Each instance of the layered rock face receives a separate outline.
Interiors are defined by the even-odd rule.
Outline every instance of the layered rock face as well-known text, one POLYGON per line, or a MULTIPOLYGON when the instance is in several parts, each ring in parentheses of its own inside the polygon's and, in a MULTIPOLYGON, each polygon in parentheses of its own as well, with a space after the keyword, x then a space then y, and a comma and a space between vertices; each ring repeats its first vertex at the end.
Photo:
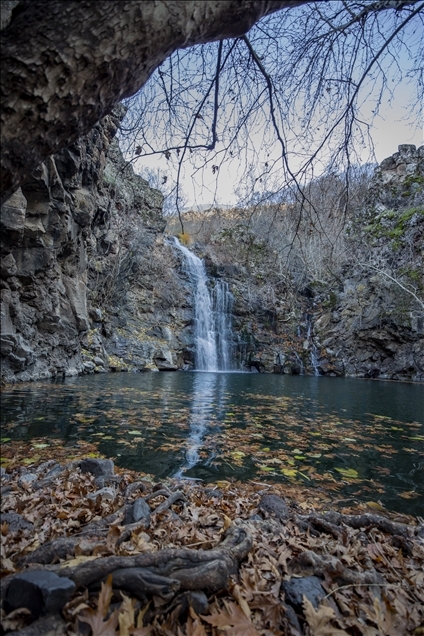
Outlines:
POLYGON ((87 372, 111 370, 174 369, 185 364, 183 351, 186 346, 188 362, 191 357, 189 328, 192 312, 185 282, 174 273, 179 263, 163 239, 162 195, 124 164, 115 136, 123 112, 116 112, 99 123, 86 137, 51 158, 34 172, 31 179, 6 202, 1 211, 1 376, 3 382, 25 381, 87 372))
POLYGON ((314 335, 321 354, 319 365, 321 373, 331 373, 335 361, 342 365, 344 375, 350 376, 422 381, 424 376, 424 146, 400 145, 397 153, 382 162, 376 170, 369 193, 369 205, 353 219, 348 229, 349 235, 350 257, 343 270, 344 280, 343 288, 334 292, 332 311, 323 311, 315 315, 314 335))

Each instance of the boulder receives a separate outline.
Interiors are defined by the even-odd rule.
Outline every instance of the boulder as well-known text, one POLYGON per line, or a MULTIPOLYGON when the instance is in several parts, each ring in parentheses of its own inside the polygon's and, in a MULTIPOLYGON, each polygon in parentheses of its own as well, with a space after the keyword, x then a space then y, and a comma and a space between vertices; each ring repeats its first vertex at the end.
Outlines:
POLYGON ((288 513, 288 509, 287 505, 283 499, 277 495, 273 494, 264 494, 261 499, 258 507, 261 511, 275 515, 279 519, 284 519, 288 513))
POLYGON ((24 572, 14 576, 11 581, 6 594, 6 605, 9 611, 24 607, 30 610, 32 615, 36 618, 43 614, 52 614, 60 611, 70 598, 75 590, 75 583, 71 580, 65 577, 60 577, 54 573, 43 570, 31 570, 33 571, 24 572))
POLYGON ((81 460, 78 465, 82 473, 90 473, 97 477, 103 477, 108 478, 114 474, 114 464, 112 460, 108 459, 102 459, 88 458, 81 460))
POLYGON ((302 611, 303 597, 305 595, 315 608, 317 608, 321 600, 326 596, 326 592, 322 586, 319 578, 315 576, 308 576, 310 577, 293 578, 288 581, 283 581, 282 588, 285 593, 285 601, 292 606, 296 611, 302 611))

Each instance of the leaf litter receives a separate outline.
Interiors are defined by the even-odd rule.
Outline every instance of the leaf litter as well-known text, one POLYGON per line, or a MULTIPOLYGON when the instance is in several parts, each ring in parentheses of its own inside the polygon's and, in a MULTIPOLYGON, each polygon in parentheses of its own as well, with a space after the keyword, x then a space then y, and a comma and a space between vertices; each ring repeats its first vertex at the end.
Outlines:
MULTIPOLYGON (((36 447, 33 443, 8 442, 6 474, 2 481, 2 513, 17 512, 34 527, 13 531, 7 522, 1 524, 2 581, 22 570, 36 552, 53 541, 65 538, 76 539, 74 549, 58 557, 61 567, 70 568, 107 556, 128 557, 144 554, 156 554, 162 549, 185 548, 207 550, 219 545, 229 528, 240 525, 247 528, 253 540, 253 546, 225 589, 207 595, 206 603, 200 608, 183 594, 167 601, 154 595, 142 602, 113 587, 113 577, 106 578, 99 592, 81 586, 63 610, 63 634, 139 636, 217 636, 222 635, 259 636, 362 636, 421 636, 424 628, 424 532, 422 519, 389 512, 377 501, 350 507, 345 502, 330 498, 324 489, 311 488, 289 481, 285 484, 221 480, 215 484, 203 485, 190 480, 168 480, 156 485, 152 476, 116 467, 116 496, 112 499, 88 496, 98 490, 93 475, 81 473, 74 463, 81 458, 99 456, 96 444, 83 443, 70 449, 52 439, 49 448, 36 447), (88 525, 113 517, 124 505, 136 500, 141 491, 151 510, 150 526, 126 527, 119 516, 106 527, 107 532, 85 538, 83 531, 88 525), (317 605, 304 595, 301 605, 290 605, 283 583, 312 575, 319 577, 325 594, 317 605), (280 497, 288 505, 288 514, 283 519, 261 507, 262 497, 271 494, 280 497), (39 489, 21 479, 28 473, 36 473, 40 484, 56 461, 62 461, 63 472, 39 489), (167 508, 162 505, 177 491, 184 495, 167 508), (354 519, 374 519, 369 526, 355 527, 354 519), (334 509, 346 523, 334 522, 334 509)), ((26 609, 7 614, 2 609, 2 627, 9 634, 31 622, 26 609)))

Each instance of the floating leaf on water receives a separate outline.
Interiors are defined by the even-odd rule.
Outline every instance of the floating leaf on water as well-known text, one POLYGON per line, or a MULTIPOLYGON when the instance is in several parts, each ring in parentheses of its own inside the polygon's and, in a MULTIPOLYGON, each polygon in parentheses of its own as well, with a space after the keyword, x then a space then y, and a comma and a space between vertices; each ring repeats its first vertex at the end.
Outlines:
POLYGON ((321 433, 317 432, 311 432, 310 435, 315 436, 321 436, 321 433))
POLYGON ((0 464, 5 465, 9 465, 7 464, 11 463, 11 461, 10 459, 4 457, 0 457, 0 464))
POLYGON ((37 443, 39 444, 34 444, 34 448, 40 449, 45 448, 49 446, 49 444, 45 443, 37 443))
POLYGON ((399 496, 405 499, 412 499, 418 496, 418 493, 415 491, 404 491, 406 492, 399 493, 399 496))
POLYGON ((266 472, 270 472, 274 471, 274 468, 269 466, 259 466, 260 470, 266 472))
POLYGON ((113 436, 108 435, 107 437, 106 435, 102 438, 105 440, 112 440, 114 439, 113 436))
POLYGON ((1 437, 0 440, 1 443, 5 443, 11 441, 11 438, 7 437, 1 437))
POLYGON ((294 455, 295 459, 302 460, 306 459, 306 457, 302 455, 295 455, 295 457, 294 455))
POLYGON ((230 454, 234 457, 244 457, 246 454, 244 452, 240 451, 232 451, 230 454))
POLYGON ((352 478, 356 478, 360 475, 358 473, 355 469, 347 468, 349 469, 339 468, 335 468, 336 471, 340 473, 345 477, 352 478))
POLYGON ((270 452, 270 448, 268 447, 263 448, 261 449, 263 453, 264 452, 270 452))
POLYGON ((380 504, 378 502, 370 501, 371 502, 366 502, 367 507, 380 511, 385 511, 385 508, 380 504))
POLYGON ((358 440, 354 438, 344 438, 343 441, 346 442, 355 442, 358 440))
POLYGON ((284 475, 291 478, 295 477, 298 471, 295 469, 282 468, 281 471, 284 475))
POLYGON ((424 441, 424 436, 413 436, 415 437, 411 437, 407 438, 410 440, 419 441, 424 441))
POLYGON ((310 477, 304 474, 303 472, 299 471, 298 470, 298 474, 302 476, 308 480, 309 481, 310 481, 310 477))
POLYGON ((138 436, 142 436, 142 432, 137 430, 131 430, 133 431, 128 431, 128 434, 138 436))

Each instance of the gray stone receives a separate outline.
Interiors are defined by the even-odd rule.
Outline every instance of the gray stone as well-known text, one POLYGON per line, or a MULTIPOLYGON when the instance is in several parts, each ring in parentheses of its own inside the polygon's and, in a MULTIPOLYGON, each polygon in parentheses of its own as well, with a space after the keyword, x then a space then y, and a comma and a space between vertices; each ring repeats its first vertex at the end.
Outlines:
POLYGON ((101 309, 96 307, 97 308, 91 308, 89 314, 91 319, 95 322, 101 322, 103 317, 102 311, 101 309))
POLYGON ((6 598, 6 603, 9 611, 12 611, 20 607, 24 607, 30 610, 33 616, 36 618, 43 614, 52 614, 61 610, 71 597, 76 587, 74 582, 65 577, 60 577, 54 573, 43 570, 34 570, 15 575, 12 579, 8 588, 6 598))
POLYGON ((283 581, 282 588, 285 593, 285 600, 297 610, 302 610, 303 596, 305 595, 315 608, 317 608, 321 600, 326 596, 326 592, 322 586, 319 578, 315 576, 308 576, 310 577, 293 578, 288 581, 283 581))
POLYGON ((101 489, 105 487, 105 478, 102 476, 97 476, 99 477, 95 477, 94 482, 95 486, 99 489, 101 489))
POLYGON ((104 487, 92 493, 88 493, 87 498, 93 500, 97 499, 99 496, 103 499, 111 501, 114 501, 116 497, 116 490, 112 487, 104 487))
POLYGON ((261 499, 258 507, 261 511, 269 513, 274 514, 277 518, 282 519, 286 517, 288 513, 288 509, 287 505, 283 499, 277 495, 273 494, 264 494, 261 499))
POLYGON ((140 521, 141 519, 150 517, 151 510, 150 507, 144 498, 138 498, 133 504, 132 509, 133 521, 136 522, 140 521))
POLYGON ((80 468, 82 473, 90 473, 97 477, 102 476, 106 478, 112 476, 114 472, 114 464, 112 460, 108 459, 102 459, 88 458, 80 461, 78 464, 80 468))
POLYGON ((25 487, 29 486, 33 484, 33 482, 37 481, 38 477, 36 474, 32 473, 28 473, 21 476, 17 484, 21 487, 25 487))
POLYGON ((56 463, 54 459, 51 460, 47 460, 47 461, 40 464, 35 471, 38 475, 39 475, 46 470, 50 469, 50 470, 56 465, 60 465, 56 463))
POLYGON ((32 523, 24 519, 20 514, 13 512, 7 513, 2 513, 0 517, 1 519, 1 523, 8 523, 9 531, 13 532, 17 532, 25 529, 32 530, 34 526, 32 523))
POLYGON ((182 610, 185 611, 188 605, 199 615, 207 612, 209 606, 207 597, 205 593, 201 591, 189 591, 184 593, 181 597, 178 597, 178 601, 182 600, 182 610))

